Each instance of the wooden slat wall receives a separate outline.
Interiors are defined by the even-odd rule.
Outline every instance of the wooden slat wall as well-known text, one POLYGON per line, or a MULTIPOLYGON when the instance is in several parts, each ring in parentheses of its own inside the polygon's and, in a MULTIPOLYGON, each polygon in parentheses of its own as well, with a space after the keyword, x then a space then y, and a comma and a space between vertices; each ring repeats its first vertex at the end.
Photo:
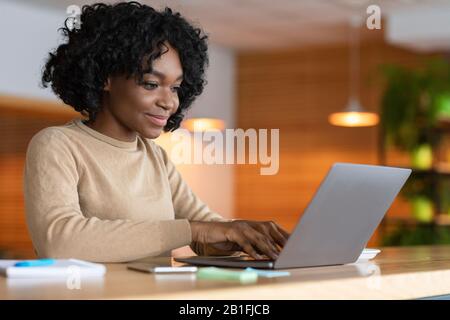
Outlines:
POLYGON ((38 101, 7 96, 0 96, 0 222, 0 253, 6 254, 11 257, 35 257, 25 222, 22 179, 26 150, 28 143, 34 134, 45 127, 62 124, 66 122, 77 114, 65 106, 53 103, 38 101))
MULTIPOLYGON (((348 99, 349 86, 348 49, 344 46, 291 50, 283 52, 243 53, 238 56, 238 98, 237 119, 239 128, 280 128, 280 170, 276 176, 260 176, 258 166, 240 165, 236 171, 236 215, 241 218, 264 220, 276 220, 288 230, 292 229, 332 163, 337 162, 349 162, 371 164, 378 164, 378 128, 349 128, 333 127, 327 123, 328 114, 344 109, 348 99)), ((369 110, 378 111, 382 87, 381 79, 376 76, 379 65, 383 63, 395 62, 407 65, 415 65, 422 56, 388 46, 381 39, 363 44, 361 51, 361 77, 360 86, 362 104, 369 110)), ((388 214, 393 215, 409 215, 407 205, 401 200, 397 200, 388 214)), ((369 244, 376 245, 376 234, 369 244)))

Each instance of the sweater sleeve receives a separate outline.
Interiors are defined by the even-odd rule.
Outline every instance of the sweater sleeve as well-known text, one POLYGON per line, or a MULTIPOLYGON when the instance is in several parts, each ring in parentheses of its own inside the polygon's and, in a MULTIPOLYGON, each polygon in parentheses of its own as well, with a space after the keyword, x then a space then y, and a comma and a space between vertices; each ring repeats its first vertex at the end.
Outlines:
POLYGON ((27 151, 24 172, 24 197, 27 223, 36 252, 39 257, 67 258, 75 258, 98 262, 122 262, 134 260, 149 256, 156 256, 162 253, 191 243, 191 232, 189 223, 187 219, 170 220, 164 221, 130 220, 124 219, 104 220, 94 217, 85 217, 80 209, 77 186, 81 167, 71 150, 70 140, 64 133, 54 128, 47 128, 36 134, 30 142, 27 151))
MULTIPOLYGON (((172 196, 172 200, 174 207, 176 219, 187 219, 190 221, 231 221, 231 219, 227 219, 212 210, 204 203, 199 199, 184 180, 173 163, 169 158, 166 151, 161 146, 157 146, 160 151, 167 170, 172 196)), ((189 245, 193 251, 199 255, 207 255, 213 251, 208 245, 193 242, 189 245)))

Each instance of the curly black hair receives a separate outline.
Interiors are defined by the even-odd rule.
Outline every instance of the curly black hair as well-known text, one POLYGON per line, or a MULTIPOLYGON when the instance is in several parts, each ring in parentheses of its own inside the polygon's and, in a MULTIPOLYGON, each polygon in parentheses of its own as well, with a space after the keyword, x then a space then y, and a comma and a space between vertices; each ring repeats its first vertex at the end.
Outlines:
POLYGON ((201 29, 193 26, 178 13, 168 8, 158 11, 149 6, 134 1, 111 4, 98 3, 82 6, 79 27, 68 27, 68 18, 61 29, 65 41, 50 53, 43 69, 41 83, 46 88, 50 82, 53 92, 74 109, 93 121, 100 109, 104 86, 109 76, 124 75, 128 79, 133 76, 137 84, 141 83, 144 73, 151 72, 153 61, 166 52, 164 42, 168 42, 179 54, 184 76, 178 93, 180 103, 177 111, 169 119, 163 131, 173 131, 179 127, 185 113, 197 96, 201 94, 206 83, 205 70, 209 63, 207 49, 207 37, 201 29))

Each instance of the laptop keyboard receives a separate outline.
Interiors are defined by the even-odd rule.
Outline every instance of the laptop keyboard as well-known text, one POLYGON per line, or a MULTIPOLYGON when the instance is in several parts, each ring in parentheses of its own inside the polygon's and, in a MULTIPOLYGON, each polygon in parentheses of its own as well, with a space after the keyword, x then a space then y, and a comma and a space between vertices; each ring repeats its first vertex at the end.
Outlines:
POLYGON ((208 258, 210 258, 215 259, 213 258, 221 259, 225 259, 235 261, 273 261, 272 259, 266 258, 260 259, 256 259, 248 255, 242 255, 238 256, 218 256, 214 257, 212 256, 208 256, 208 258))

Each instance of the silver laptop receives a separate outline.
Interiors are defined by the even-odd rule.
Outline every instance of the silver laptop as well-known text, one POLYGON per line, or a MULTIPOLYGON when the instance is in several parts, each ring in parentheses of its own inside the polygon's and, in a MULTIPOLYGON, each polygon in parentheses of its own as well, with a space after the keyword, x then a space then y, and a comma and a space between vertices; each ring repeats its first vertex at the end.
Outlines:
POLYGON ((344 163, 335 163, 331 168, 291 234, 286 244, 276 260, 265 259, 257 260, 246 255, 236 256, 205 256, 177 257, 175 261, 198 265, 220 266, 244 268, 248 267, 270 269, 277 269, 320 266, 337 265, 352 263, 356 261, 363 251, 367 243, 411 173, 411 169, 344 163))

